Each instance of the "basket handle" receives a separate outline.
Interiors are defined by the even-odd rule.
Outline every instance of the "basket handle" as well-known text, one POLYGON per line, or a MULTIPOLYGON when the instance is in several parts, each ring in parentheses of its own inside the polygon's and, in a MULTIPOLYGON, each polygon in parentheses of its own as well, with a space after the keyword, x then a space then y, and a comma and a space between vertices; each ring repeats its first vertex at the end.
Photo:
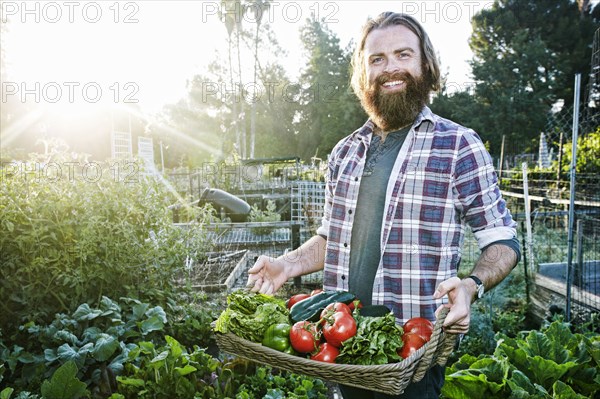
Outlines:
POLYGON ((427 370, 436 364, 443 366, 445 365, 449 356, 453 351, 457 337, 457 334, 448 334, 443 332, 443 324, 450 308, 443 307, 439 313, 430 340, 425 346, 424 354, 418 363, 412 378, 412 382, 418 382, 423 378, 427 370))

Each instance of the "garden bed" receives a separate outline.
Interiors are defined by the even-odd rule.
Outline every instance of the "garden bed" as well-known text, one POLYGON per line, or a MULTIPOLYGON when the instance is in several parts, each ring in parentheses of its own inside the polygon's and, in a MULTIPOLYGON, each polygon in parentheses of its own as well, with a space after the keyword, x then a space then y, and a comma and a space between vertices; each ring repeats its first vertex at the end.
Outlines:
MULTIPOLYGON (((566 310, 567 281, 567 263, 546 263, 539 266, 539 271, 534 277, 532 290, 530 294, 530 314, 535 324, 540 324, 545 320, 550 320, 555 313, 562 313, 566 310)), ((600 303, 598 269, 599 261, 589 261, 584 263, 582 270, 577 270, 571 289, 571 296, 572 318, 573 322, 579 323, 589 319, 591 314, 600 311, 600 303)))

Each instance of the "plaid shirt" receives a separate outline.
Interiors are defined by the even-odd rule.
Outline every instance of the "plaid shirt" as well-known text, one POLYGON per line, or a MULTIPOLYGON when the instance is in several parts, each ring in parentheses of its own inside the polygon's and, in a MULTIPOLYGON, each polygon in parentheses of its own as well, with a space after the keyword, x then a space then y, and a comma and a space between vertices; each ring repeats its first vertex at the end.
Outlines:
MULTIPOLYGON (((491 158, 477 134, 471 130, 433 114, 426 106, 415 121, 395 162, 387 187, 385 210, 381 224, 381 258, 374 282, 372 300, 374 304, 385 304, 394 311, 398 324, 418 315, 434 321, 434 312, 445 300, 434 300, 432 296, 437 286, 443 281, 457 274, 466 225, 470 226, 481 248, 499 240, 516 238, 516 225, 501 196, 491 158)), ((374 126, 369 120, 362 127, 339 142, 329 156, 324 215, 317 233, 327 237, 324 276, 324 288, 330 290, 348 290, 349 259, 353 219, 366 157, 374 126)))

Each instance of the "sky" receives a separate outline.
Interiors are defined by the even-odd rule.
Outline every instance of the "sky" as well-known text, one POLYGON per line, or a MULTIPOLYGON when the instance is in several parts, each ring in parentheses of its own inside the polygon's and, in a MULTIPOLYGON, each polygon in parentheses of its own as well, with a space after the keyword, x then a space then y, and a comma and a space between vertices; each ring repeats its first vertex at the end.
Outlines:
MULTIPOLYGON (((0 19, 9 29, 1 38, 7 64, 2 85, 2 101, 6 102, 8 95, 29 102, 87 106, 102 102, 125 103, 136 102, 147 113, 157 112, 163 105, 175 102, 185 95, 186 82, 197 73, 201 73, 210 61, 214 60, 216 51, 225 56, 227 51, 225 26, 220 21, 219 13, 231 11, 221 8, 220 1, 178 1, 150 0, 124 1, 104 0, 95 1, 0 1, 0 19)), ((471 84, 470 71, 467 61, 472 57, 467 43, 471 32, 470 20, 475 13, 491 5, 491 1, 310 1, 273 1, 270 10, 263 10, 263 19, 271 23, 286 54, 273 54, 286 68, 292 79, 296 79, 305 60, 299 36, 299 29, 313 14, 325 20, 332 31, 339 36, 342 47, 357 36, 366 18, 388 10, 404 12, 413 16, 423 24, 440 56, 443 73, 448 73, 449 90, 459 90, 471 84)), ((253 25, 254 15, 249 8, 243 15, 242 24, 253 25)), ((249 57, 244 63, 253 64, 249 57)))

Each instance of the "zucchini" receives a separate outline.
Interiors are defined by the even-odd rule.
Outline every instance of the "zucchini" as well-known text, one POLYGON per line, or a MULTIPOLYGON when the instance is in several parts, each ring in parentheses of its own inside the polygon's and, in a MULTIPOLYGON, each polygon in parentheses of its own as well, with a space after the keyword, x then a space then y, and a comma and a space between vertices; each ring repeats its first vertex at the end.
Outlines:
POLYGON ((321 312, 330 304, 336 302, 342 302, 346 304, 350 304, 355 299, 355 295, 346 291, 324 291, 294 304, 290 310, 290 318, 293 323, 304 320, 308 320, 314 322, 319 320, 321 312))

